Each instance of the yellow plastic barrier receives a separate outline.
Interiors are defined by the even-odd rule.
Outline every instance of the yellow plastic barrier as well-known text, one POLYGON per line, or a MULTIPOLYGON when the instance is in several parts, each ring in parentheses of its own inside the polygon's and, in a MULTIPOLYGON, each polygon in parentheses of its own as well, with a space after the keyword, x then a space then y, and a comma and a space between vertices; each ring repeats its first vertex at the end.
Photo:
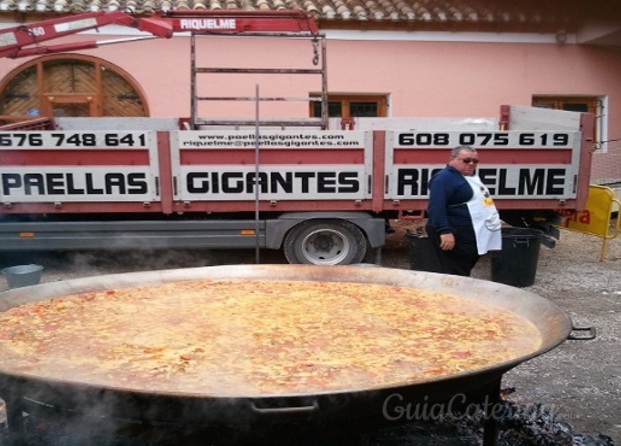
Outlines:
POLYGON ((562 227, 570 230, 600 237, 603 239, 600 261, 604 261, 607 245, 607 241, 616 238, 620 233, 621 215, 618 215, 615 225, 611 224, 613 211, 618 213, 621 209, 621 201, 617 200, 612 189, 604 186, 590 185, 585 210, 581 211, 560 211, 566 218, 562 227))

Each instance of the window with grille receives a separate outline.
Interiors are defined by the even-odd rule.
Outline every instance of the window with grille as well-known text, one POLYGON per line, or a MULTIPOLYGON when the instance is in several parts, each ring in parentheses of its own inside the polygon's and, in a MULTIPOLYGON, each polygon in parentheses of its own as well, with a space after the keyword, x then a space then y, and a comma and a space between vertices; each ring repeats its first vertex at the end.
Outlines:
MULTIPOLYGON (((358 95, 354 94, 340 95, 334 95, 328 95, 328 113, 329 117, 340 117, 344 118, 363 117, 387 117, 387 95, 358 95)), ((321 102, 311 102, 311 108, 310 113, 311 117, 321 117, 321 102)), ((317 93, 310 96, 319 96, 317 93)))
POLYGON ((587 113, 591 113, 596 116, 595 125, 595 132, 594 139, 597 149, 605 152, 605 132, 606 134, 604 107, 602 98, 593 96, 550 96, 536 95, 532 97, 532 105, 536 107, 561 110, 587 113))

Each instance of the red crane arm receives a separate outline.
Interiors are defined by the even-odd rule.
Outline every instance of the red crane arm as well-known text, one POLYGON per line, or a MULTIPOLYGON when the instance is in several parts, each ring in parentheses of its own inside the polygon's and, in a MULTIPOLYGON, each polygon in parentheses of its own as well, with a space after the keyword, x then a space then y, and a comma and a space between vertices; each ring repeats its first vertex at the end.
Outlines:
POLYGON ((246 11, 242 10, 216 11, 199 10, 199 11, 175 10, 155 13, 151 18, 155 21, 164 21, 170 23, 174 32, 193 32, 198 34, 227 33, 233 34, 238 33, 261 33, 270 32, 318 34, 318 29, 314 20, 303 11, 246 11))
MULTIPOLYGON (((22 55, 22 48, 31 45, 37 45, 42 42, 87 30, 93 29, 112 24, 137 27, 137 21, 130 15, 124 12, 91 12, 54 19, 36 22, 6 29, 0 31, 0 57, 20 57, 38 52, 34 48, 22 55)), ((38 53, 49 52, 43 50, 38 53)))
MULTIPOLYGON (((176 11, 158 12, 149 17, 137 18, 126 12, 95 12, 78 14, 56 19, 41 21, 0 30, 0 57, 18 58, 27 56, 95 48, 104 43, 95 41, 70 43, 43 47, 40 43, 72 34, 113 24, 136 28, 161 38, 170 38, 176 32, 192 32, 198 34, 225 34, 278 32, 319 34, 314 19, 299 11, 245 11, 241 10, 223 11, 200 11, 176 11), (34 47, 25 48, 30 45, 34 47)), ((138 39, 126 39, 130 41, 138 39)))

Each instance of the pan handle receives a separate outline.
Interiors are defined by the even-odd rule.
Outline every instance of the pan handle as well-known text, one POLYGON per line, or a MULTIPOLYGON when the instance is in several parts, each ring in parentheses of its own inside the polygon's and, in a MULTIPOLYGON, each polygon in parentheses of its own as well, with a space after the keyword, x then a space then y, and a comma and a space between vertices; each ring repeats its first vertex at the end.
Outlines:
POLYGON ((261 407, 257 406, 256 402, 251 402, 251 406, 252 410, 258 413, 265 414, 282 414, 305 413, 309 413, 315 411, 319 409, 319 405, 318 401, 314 400, 312 404, 295 406, 283 407, 261 407))
POLYGON ((579 332, 586 332, 586 334, 578 336, 578 335, 570 333, 567 338, 569 340, 590 340, 595 339, 596 335, 596 331, 595 327, 572 327, 572 332, 576 331, 579 332))

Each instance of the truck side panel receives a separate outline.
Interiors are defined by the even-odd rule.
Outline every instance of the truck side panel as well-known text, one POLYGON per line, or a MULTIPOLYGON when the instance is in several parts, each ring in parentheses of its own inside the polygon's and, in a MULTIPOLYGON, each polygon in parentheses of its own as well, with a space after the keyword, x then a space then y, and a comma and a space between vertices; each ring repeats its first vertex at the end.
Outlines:
POLYGON ((40 132, 4 132, 0 134, 0 200, 4 207, 4 212, 28 212, 28 205, 32 205, 33 213, 41 212, 42 207, 48 212, 68 211, 63 205, 69 203, 80 203, 81 212, 100 212, 99 203, 123 204, 125 209, 142 210, 147 202, 155 211, 159 210, 160 195, 158 183, 159 169, 159 160, 156 131, 45 131, 40 132), (83 204, 93 204, 90 209, 83 204), (16 210, 13 205, 21 205, 16 210))
POLYGON ((372 172, 373 148, 371 141, 372 134, 363 132, 321 131, 267 131, 260 133, 258 145, 253 131, 179 131, 171 134, 172 173, 176 180, 173 199, 177 205, 182 204, 185 210, 201 210, 210 211, 215 203, 226 202, 229 209, 250 203, 257 199, 270 204, 271 210, 291 210, 290 205, 295 203, 321 210, 326 202, 337 200, 344 206, 352 208, 358 202, 369 200, 372 192, 367 185, 372 172), (255 190, 257 176, 259 191, 255 190))
POLYGON ((428 182, 433 172, 445 166, 450 148, 461 144, 472 145, 483 153, 478 171, 501 209, 545 209, 572 208, 587 184, 590 153, 584 134, 577 131, 520 131, 468 132, 428 130, 419 132, 405 131, 297 131, 262 133, 257 149, 253 133, 246 131, 119 131, 10 132, 0 135, 0 199, 3 205, 2 214, 143 212, 154 213, 190 213, 255 211, 268 212, 321 211, 368 211, 377 212, 425 209, 428 182))
POLYGON ((581 134, 577 131, 508 131, 476 132, 430 131, 419 132, 390 132, 387 138, 386 161, 387 181, 386 200, 408 208, 420 209, 428 197, 428 184, 432 175, 446 165, 451 149, 459 145, 476 147, 482 156, 477 172, 490 191, 499 208, 512 208, 518 205, 520 209, 555 208, 573 203, 577 195, 577 182, 581 158, 581 134))

